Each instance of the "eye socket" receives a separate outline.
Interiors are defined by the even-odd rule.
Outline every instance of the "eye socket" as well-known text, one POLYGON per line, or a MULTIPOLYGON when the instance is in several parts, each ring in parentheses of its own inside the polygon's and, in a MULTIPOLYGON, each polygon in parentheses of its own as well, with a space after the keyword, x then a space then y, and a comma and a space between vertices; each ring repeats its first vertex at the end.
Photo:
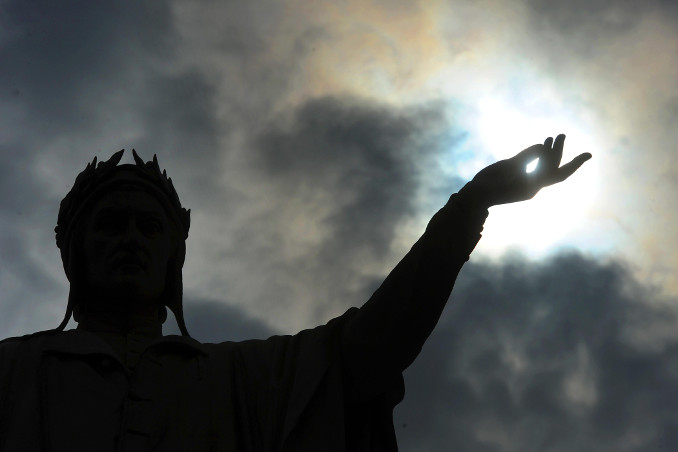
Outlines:
POLYGON ((124 223, 121 217, 110 213, 104 213, 97 216, 94 223, 94 229, 99 232, 104 233, 111 234, 119 232, 120 230, 124 228, 124 223))
MULTIPOLYGON (((124 215, 117 214, 112 212, 103 212, 95 217, 93 225, 93 229, 99 233, 107 235, 115 235, 124 232, 129 218, 124 215)), ((153 216, 141 216, 136 219, 138 228, 145 236, 151 236, 159 234, 164 231, 163 223, 157 218, 153 216)))
POLYGON ((154 218, 145 218, 140 221, 140 228, 144 234, 149 235, 153 235, 161 233, 163 231, 163 227, 162 223, 158 220, 154 218))

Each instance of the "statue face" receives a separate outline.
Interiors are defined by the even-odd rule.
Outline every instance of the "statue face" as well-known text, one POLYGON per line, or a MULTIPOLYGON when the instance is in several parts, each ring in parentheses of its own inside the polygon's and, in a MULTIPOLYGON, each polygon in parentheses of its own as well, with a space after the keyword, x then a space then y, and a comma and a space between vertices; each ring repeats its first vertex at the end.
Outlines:
POLYGON ((95 203, 86 220, 84 231, 83 248, 87 286, 96 300, 119 303, 157 304, 165 286, 165 282, 172 244, 171 224, 161 204, 150 194, 140 191, 121 191, 109 192, 95 203))

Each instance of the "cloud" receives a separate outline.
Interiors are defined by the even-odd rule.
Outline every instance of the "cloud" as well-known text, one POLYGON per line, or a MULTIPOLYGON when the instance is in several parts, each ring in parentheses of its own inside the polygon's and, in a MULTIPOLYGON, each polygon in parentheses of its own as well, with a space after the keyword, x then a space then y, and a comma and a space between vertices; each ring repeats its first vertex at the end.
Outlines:
POLYGON ((74 177, 95 154, 103 161, 120 148, 137 148, 142 156, 148 159, 155 153, 170 167, 177 161, 190 161, 191 165, 175 165, 184 172, 174 171, 192 183, 199 180, 205 185, 204 171, 213 167, 220 149, 219 138, 230 129, 217 121, 216 87, 206 74, 207 69, 181 65, 177 18, 170 2, 106 2, 86 5, 79 2, 63 2, 57 7, 47 2, 7 2, 0 20, 4 32, 0 37, 3 60, 6 69, 0 75, 1 97, 0 118, 7 127, 0 145, 0 154, 6 159, 21 151, 44 172, 28 179, 42 178, 44 187, 58 194, 65 193, 74 177))
MULTIPOLYGON (((227 341, 239 341, 251 339, 265 339, 275 334, 284 334, 273 329, 265 323, 252 318, 236 307, 224 304, 223 300, 216 301, 187 299, 184 303, 184 315, 188 330, 192 337, 204 343, 217 343, 227 341)), ((165 335, 171 334, 180 335, 180 331, 170 313, 163 329, 165 335)))
POLYGON ((463 270, 442 319, 417 360, 406 372, 407 397, 396 410, 396 426, 403 450, 526 451, 673 450, 678 444, 675 433, 678 422, 675 407, 678 400, 678 316, 674 300, 662 299, 656 289, 637 282, 623 261, 604 262, 572 251, 544 261, 534 262, 515 256, 499 263, 477 262, 472 259, 463 270))
MULTIPOLYGON (((422 184, 435 184, 437 174, 424 174, 421 169, 432 168, 432 161, 444 146, 454 144, 458 137, 453 136, 453 126, 446 122, 442 105, 430 105, 393 108, 358 99, 326 97, 311 100, 275 122, 259 136, 252 159, 257 163, 257 168, 270 183, 290 197, 307 197, 311 194, 325 193, 323 209, 330 212, 325 220, 332 229, 333 243, 345 247, 351 237, 359 237, 362 242, 358 247, 366 246, 382 257, 388 249, 392 232, 382 226, 395 225, 402 217, 415 214, 417 209, 415 194, 422 184)), ((460 183, 448 180, 447 186, 460 183)))
POLYGON ((439 160, 440 154, 463 138, 463 133, 449 124, 445 105, 428 104, 396 108, 356 98, 324 97, 310 100, 262 124, 243 163, 241 185, 251 212, 257 212, 228 231, 233 265, 220 267, 205 270, 215 274, 207 286, 219 288, 254 311, 264 311, 279 323, 276 327, 296 329, 323 320, 367 299, 374 288, 374 281, 384 275, 390 262, 394 262, 415 241, 413 235, 403 238, 402 225, 417 221, 423 209, 428 216, 445 203, 449 195, 461 186, 461 179, 445 174, 439 160))
POLYGON ((645 13, 655 8, 652 1, 642 4, 631 1, 611 1, 607 0, 585 1, 576 1, 565 4, 556 4, 550 3, 545 0, 530 0, 526 2, 537 19, 536 23, 546 28, 554 29, 561 33, 573 36, 579 33, 583 33, 590 37, 601 39, 612 39, 620 34, 628 33, 641 20, 645 13))
POLYGON ((220 136, 226 132, 220 128, 217 118, 215 101, 216 89, 199 71, 188 71, 177 74, 158 73, 149 75, 140 93, 133 102, 133 110, 138 117, 140 132, 134 140, 135 146, 146 160, 150 160, 152 154, 159 154, 165 162, 190 162, 190 165, 177 165, 172 179, 184 181, 183 185, 191 187, 192 191, 203 193, 214 191, 214 186, 209 184, 205 174, 212 171, 221 151, 219 143, 220 136))
POLYGON ((169 55, 171 49, 163 39, 171 29, 171 17, 167 5, 126 2, 124 6, 115 2, 84 4, 80 2, 63 2, 57 6, 45 1, 29 2, 8 2, 3 6, 2 24, 4 31, 1 41, 5 70, 0 78, 3 100, 12 99, 20 102, 32 126, 40 130, 41 135, 73 132, 78 127, 89 127, 102 116, 101 104, 120 91, 111 88, 116 84, 129 81, 130 69, 137 64, 147 65, 169 55))

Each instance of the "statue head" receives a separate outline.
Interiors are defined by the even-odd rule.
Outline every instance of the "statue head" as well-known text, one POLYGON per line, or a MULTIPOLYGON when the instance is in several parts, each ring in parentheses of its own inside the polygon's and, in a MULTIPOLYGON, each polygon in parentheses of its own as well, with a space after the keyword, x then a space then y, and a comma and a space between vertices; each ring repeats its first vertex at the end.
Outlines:
POLYGON ((120 150, 107 161, 97 163, 96 157, 76 179, 73 187, 61 203, 55 233, 65 271, 71 285, 66 316, 58 329, 63 330, 72 314, 77 322, 93 308, 92 302, 110 301, 155 305, 163 322, 166 317, 166 307, 172 310, 183 335, 188 335, 183 317, 182 300, 182 271, 185 255, 185 243, 190 225, 190 211, 182 208, 177 194, 165 171, 161 173, 155 155, 152 161, 144 163, 133 149, 135 164, 118 165, 125 150, 120 150))

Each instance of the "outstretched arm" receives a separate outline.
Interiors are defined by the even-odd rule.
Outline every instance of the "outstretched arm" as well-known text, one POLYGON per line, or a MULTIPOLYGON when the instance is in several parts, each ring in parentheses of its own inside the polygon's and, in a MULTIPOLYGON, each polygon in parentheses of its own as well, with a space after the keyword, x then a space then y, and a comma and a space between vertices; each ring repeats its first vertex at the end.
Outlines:
POLYGON ((401 372, 412 363, 435 326, 449 297, 458 273, 479 240, 483 225, 491 206, 531 199, 541 188, 563 181, 573 174, 592 154, 582 154, 560 167, 565 136, 560 134, 555 141, 549 137, 542 145, 533 145, 510 159, 499 161, 483 169, 439 210, 430 221, 425 232, 372 296, 346 324, 342 335, 342 346, 345 360, 358 390, 366 397, 379 391, 380 382, 397 372, 401 372), (531 173, 526 173, 525 166, 536 158, 540 159, 537 168, 531 173))

